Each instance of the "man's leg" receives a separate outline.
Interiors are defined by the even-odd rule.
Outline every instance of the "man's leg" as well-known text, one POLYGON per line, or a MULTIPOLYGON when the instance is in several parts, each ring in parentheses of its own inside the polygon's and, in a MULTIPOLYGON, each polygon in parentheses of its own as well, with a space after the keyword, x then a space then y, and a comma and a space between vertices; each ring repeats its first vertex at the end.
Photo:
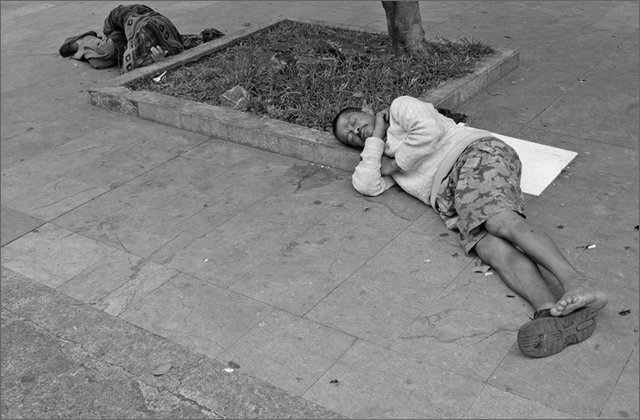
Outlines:
POLYGON ((486 230, 492 235, 503 239, 515 245, 534 262, 544 267, 554 274, 564 287, 564 293, 551 310, 552 316, 562 316, 570 313, 585 306, 598 310, 602 308, 607 304, 608 300, 605 294, 591 287, 587 278, 576 270, 566 259, 548 235, 538 228, 532 225, 515 212, 511 211, 503 211, 489 218, 485 224, 486 230))
POLYGON ((538 264, 509 242, 488 232, 481 240, 477 242, 474 249, 481 260, 490 265, 496 270, 505 284, 531 304, 535 310, 534 319, 519 328, 517 342, 521 352, 530 357, 546 357, 558 353, 568 346, 584 341, 591 336, 596 326, 595 317, 597 310, 592 308, 584 308, 576 310, 564 317, 550 316, 548 309, 557 308, 556 300, 539 268, 538 264))
POLYGON ((548 287, 543 276, 536 263, 507 241, 491 234, 487 233, 474 247, 475 252, 482 261, 489 265, 497 272, 504 283, 512 290, 532 305, 535 311, 552 308, 557 300, 548 287))

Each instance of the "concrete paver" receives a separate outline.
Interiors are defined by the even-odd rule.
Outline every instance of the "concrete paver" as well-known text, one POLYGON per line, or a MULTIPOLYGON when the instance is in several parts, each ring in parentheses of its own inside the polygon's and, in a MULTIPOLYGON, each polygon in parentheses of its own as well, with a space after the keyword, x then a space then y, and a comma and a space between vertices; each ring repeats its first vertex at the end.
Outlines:
POLYGON ((2 267, 2 418, 225 418, 341 418, 337 414, 267 383, 236 371, 226 371, 228 365, 204 356, 153 333, 78 301, 27 277, 2 267))
MULTIPOLYGON (((531 317, 531 308, 491 274, 474 273, 475 259, 466 256, 433 212, 395 187, 376 199, 358 195, 351 186, 348 173, 88 106, 87 88, 100 86, 117 76, 115 69, 98 71, 57 54, 60 43, 74 32, 100 29, 108 11, 122 2, 1 2, 2 129, 1 191, 2 217, 2 418, 92 417, 135 418, 638 418, 638 179, 638 1, 567 2, 420 2, 428 37, 481 39, 501 48, 520 51, 520 67, 458 108, 472 117, 469 125, 578 152, 578 156, 540 197, 527 197, 528 216, 555 239, 569 260, 592 276, 612 299, 599 316, 597 330, 589 340, 546 359, 525 359, 514 344, 517 328, 531 317), (153 374, 166 363, 172 366, 166 373, 153 374), (226 372, 230 360, 241 368, 226 372)), ((275 16, 296 16, 385 30, 384 12, 379 2, 243 2, 156 1, 145 3, 171 18, 182 33, 196 33, 211 26, 227 33, 275 16)))

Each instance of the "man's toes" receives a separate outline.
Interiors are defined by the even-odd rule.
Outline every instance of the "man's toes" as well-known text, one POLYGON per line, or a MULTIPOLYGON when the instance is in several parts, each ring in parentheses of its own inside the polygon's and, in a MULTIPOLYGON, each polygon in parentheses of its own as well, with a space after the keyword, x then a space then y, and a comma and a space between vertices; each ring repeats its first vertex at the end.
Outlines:
POLYGON ((566 308, 566 307, 561 305, 557 305, 549 310, 552 316, 561 316, 566 308))
POLYGON ((562 312, 555 307, 550 309, 550 314, 553 316, 560 316, 562 312))
POLYGON ((581 307, 585 305, 586 304, 586 300, 584 298, 580 297, 575 297, 575 296, 571 298, 573 299, 569 305, 566 306, 571 307, 581 307))

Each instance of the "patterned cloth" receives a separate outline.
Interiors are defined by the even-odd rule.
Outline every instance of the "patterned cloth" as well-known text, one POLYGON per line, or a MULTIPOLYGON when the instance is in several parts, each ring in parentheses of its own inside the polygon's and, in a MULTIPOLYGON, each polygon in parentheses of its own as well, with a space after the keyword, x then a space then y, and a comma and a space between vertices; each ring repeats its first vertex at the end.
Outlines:
POLYGON ((515 150, 499 139, 487 137, 470 144, 459 157, 450 173, 440 184, 436 200, 436 210, 449 229, 459 232, 460 244, 468 255, 478 241, 487 234, 483 224, 492 216, 506 210, 512 210, 524 217, 524 198, 520 185, 522 164, 515 150))
POLYGON ((104 34, 120 41, 118 43, 119 50, 123 50, 121 58, 121 72, 125 73, 134 69, 154 63, 151 53, 151 48, 157 46, 167 51, 167 56, 176 55, 184 50, 182 36, 169 19, 145 5, 135 4, 126 6, 121 5, 112 10, 104 23, 104 34))

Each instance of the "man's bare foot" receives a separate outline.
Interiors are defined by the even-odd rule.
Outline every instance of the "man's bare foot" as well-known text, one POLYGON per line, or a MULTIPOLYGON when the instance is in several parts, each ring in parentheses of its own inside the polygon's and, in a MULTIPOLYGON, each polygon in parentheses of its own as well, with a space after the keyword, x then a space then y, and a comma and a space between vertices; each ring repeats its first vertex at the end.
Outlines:
POLYGON ((594 309, 599 310, 603 308, 608 303, 608 299, 604 293, 590 287, 585 286, 581 286, 566 292, 550 311, 552 316, 565 316, 583 307, 588 306, 594 309))

